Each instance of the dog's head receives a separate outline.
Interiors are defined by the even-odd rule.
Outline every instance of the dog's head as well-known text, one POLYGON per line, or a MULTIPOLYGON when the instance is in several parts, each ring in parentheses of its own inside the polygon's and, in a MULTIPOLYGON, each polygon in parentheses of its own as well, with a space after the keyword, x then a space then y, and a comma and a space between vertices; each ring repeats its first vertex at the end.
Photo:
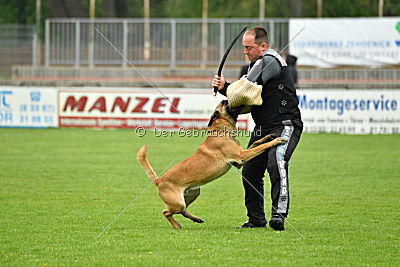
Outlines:
POLYGON ((245 106, 241 106, 234 108, 229 107, 228 100, 224 100, 219 103, 211 117, 207 127, 209 127, 218 119, 222 118, 230 122, 234 127, 236 123, 238 116, 241 112, 245 106))

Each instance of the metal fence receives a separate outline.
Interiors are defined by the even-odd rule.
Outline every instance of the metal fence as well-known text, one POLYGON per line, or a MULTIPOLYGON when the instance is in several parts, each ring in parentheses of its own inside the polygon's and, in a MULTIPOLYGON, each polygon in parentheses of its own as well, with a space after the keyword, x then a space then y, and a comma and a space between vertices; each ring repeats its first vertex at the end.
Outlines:
POLYGON ((34 25, 5 24, 1 24, 0 27, 0 71, 5 72, 11 71, 11 66, 17 64, 36 64, 36 60, 37 56, 36 53, 37 49, 36 48, 37 40, 36 29, 34 25))
MULTIPOLYGON (((249 19, 209 19, 205 21, 198 19, 98 19, 47 19, 45 29, 45 65, 72 65, 76 67, 84 65, 92 66, 99 65, 116 65, 125 66, 129 64, 121 55, 125 56, 132 63, 144 65, 169 65, 173 67, 180 65, 216 65, 232 39, 246 24, 250 27, 260 25, 268 29, 270 36, 270 45, 278 50, 284 48, 288 43, 288 19, 271 19, 267 20, 249 19)), ((243 64, 245 60, 239 40, 231 52, 227 64, 236 65, 243 64)))

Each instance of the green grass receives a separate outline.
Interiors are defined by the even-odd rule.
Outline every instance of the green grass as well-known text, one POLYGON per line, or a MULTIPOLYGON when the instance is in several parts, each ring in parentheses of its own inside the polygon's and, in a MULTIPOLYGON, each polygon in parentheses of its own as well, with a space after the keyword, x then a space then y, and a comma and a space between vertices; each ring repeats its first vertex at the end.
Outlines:
MULTIPOLYGON (((151 132, 139 139, 132 130, 46 129, 40 130, 18 129, 0 129, 1 146, 0 159, 0 265, 37 265, 41 266, 68 265, 141 265, 184 266, 191 265, 286 265, 397 265, 400 261, 400 231, 398 227, 400 199, 400 137, 396 135, 356 136, 317 134, 304 134, 290 163, 291 208, 288 220, 301 234, 287 223, 285 232, 275 232, 270 229, 235 229, 246 220, 240 175, 233 169, 223 177, 203 187, 201 195, 188 211, 206 220, 204 224, 196 224, 178 215, 177 220, 183 225, 183 230, 173 230, 161 213, 164 207, 157 194, 155 186, 151 185, 132 204, 99 238, 95 236, 150 183, 134 159, 136 152, 143 144, 149 144, 148 159, 158 174, 175 158, 175 164, 192 154, 204 138, 155 137, 151 132)), ((270 211, 269 198, 266 203, 266 213, 270 211)), ((246 144, 248 138, 241 138, 242 146, 246 144)), ((264 191, 269 192, 269 180, 264 191)))

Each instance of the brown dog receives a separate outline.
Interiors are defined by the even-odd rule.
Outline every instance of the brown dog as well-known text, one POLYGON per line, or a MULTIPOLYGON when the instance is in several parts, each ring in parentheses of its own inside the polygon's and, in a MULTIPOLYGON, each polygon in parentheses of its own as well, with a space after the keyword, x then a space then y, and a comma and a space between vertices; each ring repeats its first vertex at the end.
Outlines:
POLYGON ((176 165, 166 172, 162 177, 158 177, 150 165, 146 158, 147 145, 143 146, 137 154, 137 160, 144 170, 149 178, 158 188, 158 192, 161 199, 166 205, 166 209, 162 212, 174 228, 181 228, 180 224, 173 218, 173 214, 181 214, 195 222, 202 224, 203 220, 193 215, 186 211, 187 207, 200 195, 200 187, 223 175, 229 170, 232 165, 239 168, 247 161, 259 155, 269 148, 287 142, 282 138, 275 138, 272 136, 266 136, 252 144, 247 150, 243 150, 239 143, 235 137, 235 126, 237 118, 243 107, 232 109, 228 108, 228 103, 225 99, 217 106, 215 111, 212 116, 208 126, 208 136, 204 142, 200 145, 195 154, 176 165))

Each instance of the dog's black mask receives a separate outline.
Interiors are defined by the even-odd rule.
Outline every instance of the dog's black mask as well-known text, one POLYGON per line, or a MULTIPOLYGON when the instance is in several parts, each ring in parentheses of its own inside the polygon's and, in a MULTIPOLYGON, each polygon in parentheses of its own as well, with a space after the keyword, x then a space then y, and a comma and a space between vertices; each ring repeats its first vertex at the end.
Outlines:
POLYGON ((214 121, 221 117, 221 115, 219 111, 215 111, 211 117, 207 127, 210 127, 213 123, 214 121))
MULTIPOLYGON (((240 106, 235 108, 231 108, 227 100, 223 100, 221 103, 230 117, 233 119, 234 123, 236 123, 238 115, 239 115, 242 110, 243 110, 244 106, 240 106)), ((212 125, 215 120, 221 117, 221 113, 219 111, 215 111, 211 117, 210 122, 209 120, 208 127, 209 127, 212 125)))
POLYGON ((243 105, 235 108, 231 108, 228 104, 226 107, 227 114, 228 113, 234 120, 235 118, 235 123, 237 119, 237 118, 245 106, 243 105))

